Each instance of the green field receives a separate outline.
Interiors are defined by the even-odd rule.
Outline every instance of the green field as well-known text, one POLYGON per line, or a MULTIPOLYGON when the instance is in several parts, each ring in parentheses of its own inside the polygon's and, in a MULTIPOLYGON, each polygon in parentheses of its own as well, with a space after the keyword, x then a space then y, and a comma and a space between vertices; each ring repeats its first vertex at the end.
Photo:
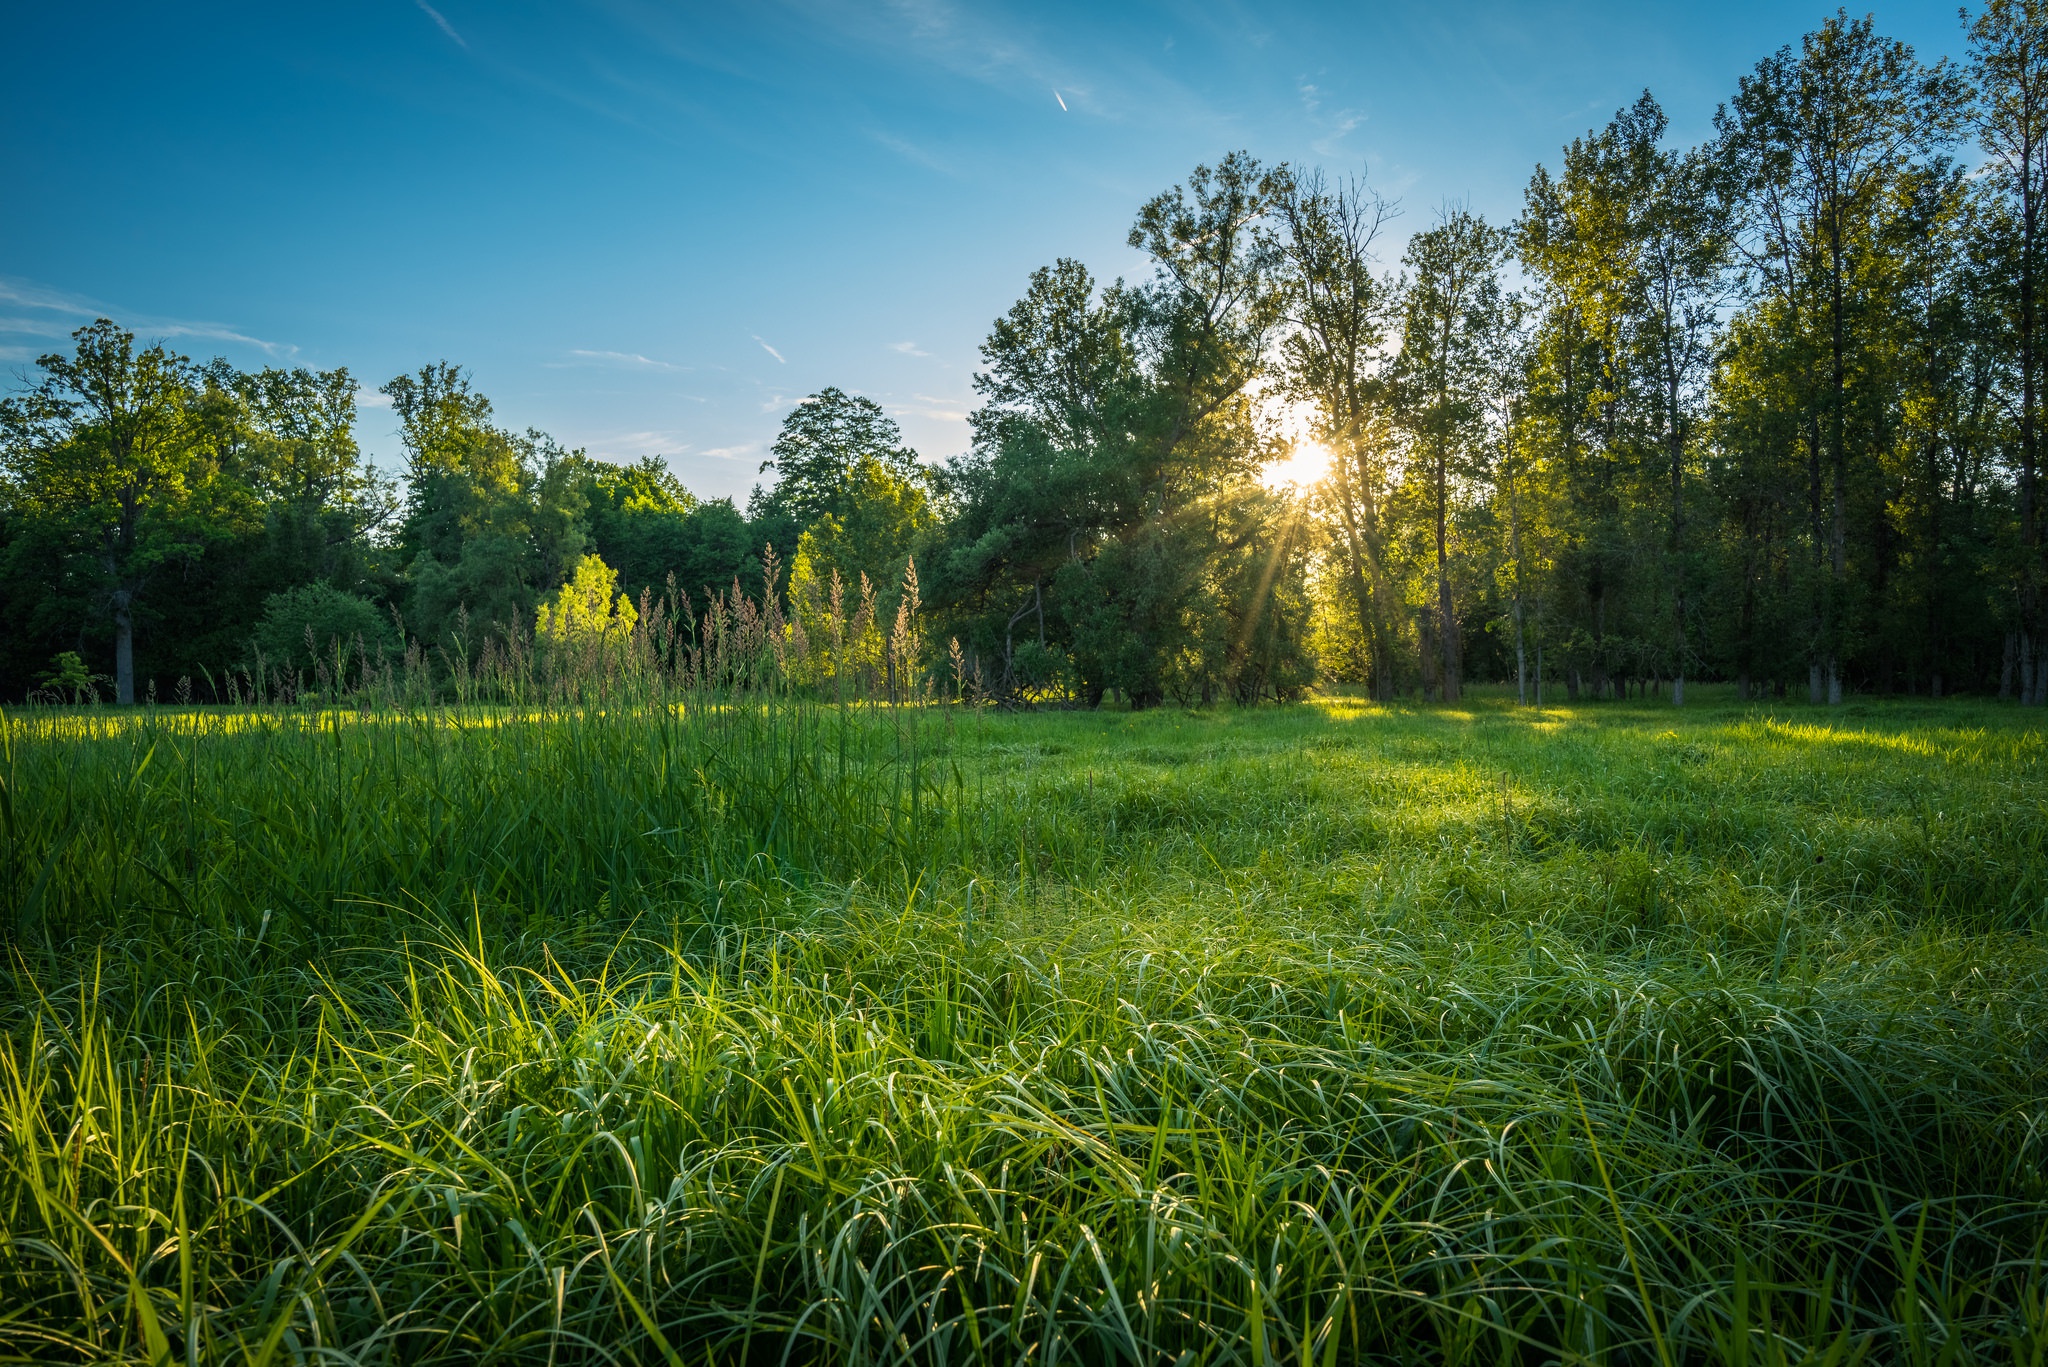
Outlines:
POLYGON ((0 1354, 45 1361, 537 1362, 2033 1362, 2048 1351, 2048 753, 2033 715, 1987 703, 1742 707, 1697 704, 1389 709, 1337 701, 1263 711, 1026 714, 799 704, 544 710, 13 711, 4 720, 6 954, 0 997, 0 1354))

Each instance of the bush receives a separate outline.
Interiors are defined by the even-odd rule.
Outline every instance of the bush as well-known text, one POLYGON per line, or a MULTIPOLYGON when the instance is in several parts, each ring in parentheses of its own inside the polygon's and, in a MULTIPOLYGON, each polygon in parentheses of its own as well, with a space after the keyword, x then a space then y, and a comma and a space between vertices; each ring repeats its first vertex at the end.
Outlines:
POLYGON ((373 660, 381 649, 394 651, 398 643, 394 627, 381 609, 366 598, 319 582, 268 596, 252 641, 253 650, 269 668, 312 673, 323 663, 332 669, 338 657, 354 659, 358 648, 373 660))

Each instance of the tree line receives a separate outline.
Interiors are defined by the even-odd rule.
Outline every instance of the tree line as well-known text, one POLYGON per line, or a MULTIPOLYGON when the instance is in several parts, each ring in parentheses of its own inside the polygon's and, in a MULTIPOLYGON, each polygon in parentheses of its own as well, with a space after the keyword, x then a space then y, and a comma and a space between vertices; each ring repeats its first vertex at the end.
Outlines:
POLYGON ((1128 237, 1154 264, 1148 280, 1101 282, 1071 258, 1039 270, 982 344, 970 451, 940 465, 921 461, 873 401, 827 388, 790 412, 748 506, 691 496, 657 459, 617 466, 501 426, 463 372, 442 362, 384 384, 407 455, 396 480, 368 467, 354 442, 357 385, 348 372, 195 364, 101 319, 0 404, 0 690, 213 697, 225 672, 314 667, 322 650, 474 652, 497 635, 548 630, 565 584, 590 601, 659 602, 679 622, 712 593, 774 594, 795 630, 820 603, 863 595, 886 623, 910 584, 957 685, 1001 700, 1147 704, 1292 697, 1318 680, 1449 701, 1471 680, 1508 680, 1527 701, 1660 692, 1681 703, 1688 680, 1732 681, 1741 697, 1976 690, 2038 705, 2048 694, 2040 474, 2043 205, 2048 196, 2048 0, 1995 0, 1966 22, 1966 59, 1931 63, 1844 12, 1745 75, 1700 147, 1672 147, 1665 114, 1649 93, 1536 169, 1512 223, 1445 205, 1389 265, 1378 250, 1399 210, 1362 183, 1233 153, 1142 206, 1128 237), (1305 491, 1267 487, 1260 472, 1305 443, 1328 453, 1327 474, 1305 491))

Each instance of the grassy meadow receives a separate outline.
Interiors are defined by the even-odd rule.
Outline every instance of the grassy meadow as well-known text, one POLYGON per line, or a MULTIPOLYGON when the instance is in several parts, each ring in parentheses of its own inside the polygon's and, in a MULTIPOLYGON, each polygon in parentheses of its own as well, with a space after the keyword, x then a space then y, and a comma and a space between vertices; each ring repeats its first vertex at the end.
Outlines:
POLYGON ((2043 1363, 2048 1349, 2048 752, 2034 715, 1983 702, 1738 706, 1707 691, 1692 705, 1382 707, 1341 700, 1253 711, 1016 714, 759 699, 701 706, 13 710, 1 721, 0 1358, 43 1361, 318 1363, 532 1362, 2043 1363))

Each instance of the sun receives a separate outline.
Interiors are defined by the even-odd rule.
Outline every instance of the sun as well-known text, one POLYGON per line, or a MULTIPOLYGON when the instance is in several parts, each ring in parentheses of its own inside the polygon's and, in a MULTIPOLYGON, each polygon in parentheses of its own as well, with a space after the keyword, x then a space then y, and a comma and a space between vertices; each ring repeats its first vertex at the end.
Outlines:
POLYGON ((1332 455, 1326 447, 1314 441, 1301 440, 1293 443, 1286 458, 1268 463, 1260 472, 1260 480, 1268 489, 1304 491, 1325 479, 1329 473, 1332 455))

